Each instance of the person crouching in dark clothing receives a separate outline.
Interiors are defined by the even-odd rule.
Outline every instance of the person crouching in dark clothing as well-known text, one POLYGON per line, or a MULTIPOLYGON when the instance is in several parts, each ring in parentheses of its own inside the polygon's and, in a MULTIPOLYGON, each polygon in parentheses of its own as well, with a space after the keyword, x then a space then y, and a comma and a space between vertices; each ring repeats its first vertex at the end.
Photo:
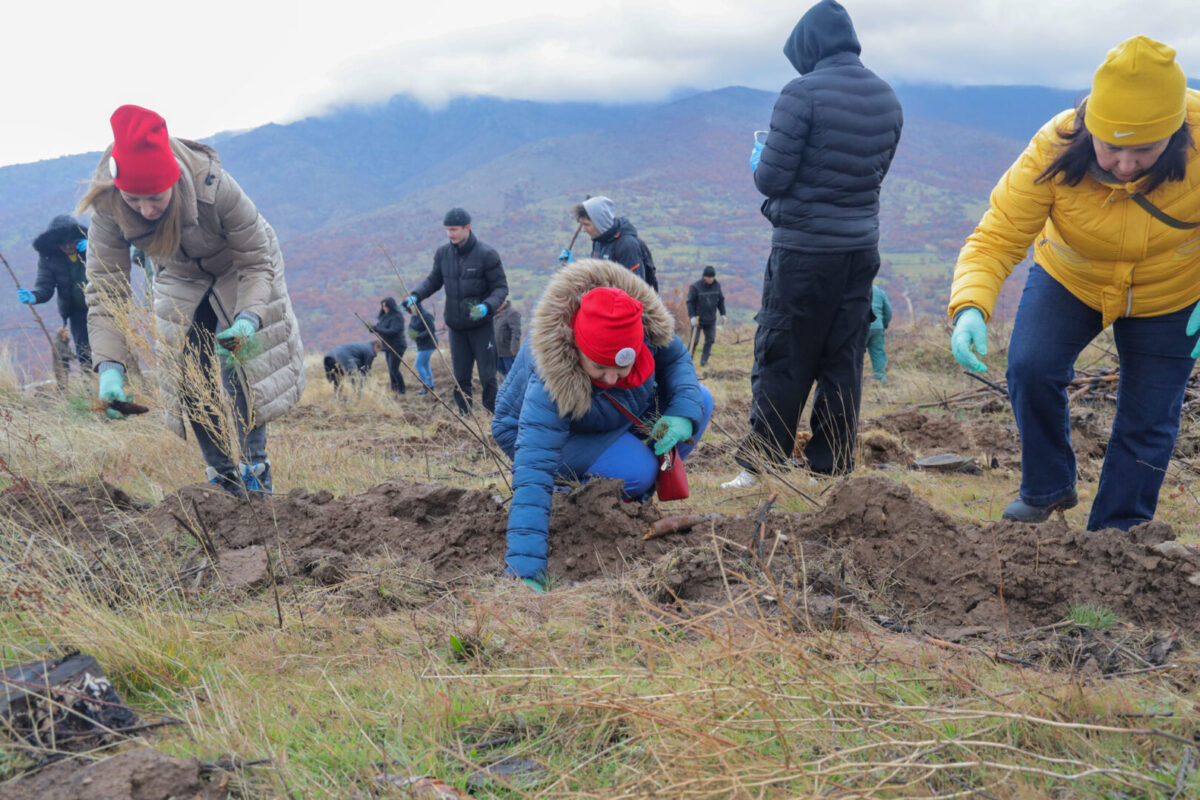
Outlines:
POLYGON ((341 391, 343 382, 348 378, 357 389, 357 396, 361 397, 363 381, 370 370, 375 357, 383 348, 383 343, 377 339, 368 342, 354 342, 341 345, 328 352, 324 357, 325 378, 332 384, 335 397, 342 400, 341 391))
POLYGON ((406 349, 406 334, 407 322, 398 308, 396 300, 390 296, 382 300, 378 317, 371 329, 383 343, 383 349, 388 369, 391 390, 400 396, 407 392, 402 371, 402 358, 406 349))
POLYGON ((495 320, 495 336, 497 352, 497 371, 502 376, 506 376, 511 370, 517 354, 521 346, 521 313, 512 305, 510 297, 501 305, 495 320))

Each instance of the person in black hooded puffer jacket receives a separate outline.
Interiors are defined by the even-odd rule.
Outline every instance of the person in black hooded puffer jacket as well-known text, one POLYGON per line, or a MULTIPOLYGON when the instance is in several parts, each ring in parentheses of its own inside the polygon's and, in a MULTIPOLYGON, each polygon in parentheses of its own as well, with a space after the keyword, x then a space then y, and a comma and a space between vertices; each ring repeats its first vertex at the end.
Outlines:
POLYGON ((387 297, 381 300, 380 310, 376 321, 371 327, 372 332, 376 334, 383 343, 383 349, 389 373, 389 380, 392 391, 399 395, 406 394, 406 387, 402 371, 402 358, 407 347, 406 336, 407 321, 398 309, 396 300, 392 297, 387 297))
POLYGON ((33 246, 40 256, 34 290, 18 289, 18 300, 30 304, 42 304, 57 294, 57 307, 65 325, 69 325, 81 369, 86 373, 92 364, 87 326, 87 308, 84 292, 86 281, 86 266, 87 228, 70 215, 60 215, 53 218, 46 230, 34 239, 33 246))
POLYGON ((750 486, 763 462, 783 463, 792 456, 799 415, 816 381, 811 424, 813 435, 804 452, 808 467, 816 473, 841 474, 854 469, 853 452, 861 394, 862 362, 870 318, 871 286, 879 267, 879 191, 897 148, 903 122, 901 106, 892 88, 861 63, 859 42, 847 11, 835 0, 822 0, 804 14, 784 46, 784 53, 800 75, 785 86, 775 104, 765 144, 756 142, 751 161, 756 186, 765 197, 761 211, 773 224, 772 247, 764 277, 752 376, 751 434, 735 457, 744 470, 728 486, 750 486))

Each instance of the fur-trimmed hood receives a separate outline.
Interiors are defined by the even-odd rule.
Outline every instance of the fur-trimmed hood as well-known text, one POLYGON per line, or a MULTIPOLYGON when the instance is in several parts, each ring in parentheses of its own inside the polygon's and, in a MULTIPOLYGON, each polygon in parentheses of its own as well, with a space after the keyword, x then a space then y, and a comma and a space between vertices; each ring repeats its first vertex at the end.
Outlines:
POLYGON ((581 365, 571 323, 579 309, 582 296, 592 289, 603 286, 620 289, 643 304, 642 320, 647 344, 658 347, 669 345, 675 336, 675 320, 660 297, 646 282, 621 265, 609 261, 583 259, 569 264, 554 275, 534 309, 530 343, 537 370, 549 395, 563 415, 573 419, 581 419, 591 407, 593 384, 581 365))
POLYGON ((33 247, 39 254, 49 256, 59 252, 59 247, 64 244, 72 244, 79 240, 87 237, 88 227, 69 215, 58 215, 53 218, 46 230, 37 236, 33 242, 33 247))

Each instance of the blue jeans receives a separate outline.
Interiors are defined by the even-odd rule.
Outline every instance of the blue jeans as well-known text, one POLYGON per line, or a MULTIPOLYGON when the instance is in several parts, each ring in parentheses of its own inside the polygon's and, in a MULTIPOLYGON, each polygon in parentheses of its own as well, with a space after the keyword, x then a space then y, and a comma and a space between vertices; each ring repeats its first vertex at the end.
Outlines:
POLYGON ((434 350, 420 350, 417 355, 415 363, 416 370, 422 382, 426 388, 433 389, 433 377, 430 362, 434 350))
MULTIPOLYGON (((654 491, 658 473, 658 460, 648 443, 627 430, 595 460, 587 471, 587 477, 614 478, 624 480, 626 496, 632 499, 643 499, 654 491)), ((678 444, 678 452, 681 459, 685 460, 701 438, 713 413, 714 401, 710 392, 705 386, 700 385, 704 406, 703 417, 698 428, 693 433, 691 444, 678 444)))
MULTIPOLYGON (((1121 367, 1116 413, 1095 499, 1088 519, 1088 531, 1109 528, 1124 530, 1152 519, 1178 431, 1185 388, 1195 362, 1190 355, 1193 341, 1184 334, 1191 307, 1155 317, 1118 318, 1112 326, 1121 367)), ((1035 263, 1031 270, 1020 301, 1009 349, 1008 388, 1022 443, 1021 499, 1031 505, 1044 506, 1068 495, 1076 483, 1076 461, 1071 447, 1067 386, 1074 377, 1074 364, 1080 353, 1102 330, 1101 312, 1090 309, 1035 263)))

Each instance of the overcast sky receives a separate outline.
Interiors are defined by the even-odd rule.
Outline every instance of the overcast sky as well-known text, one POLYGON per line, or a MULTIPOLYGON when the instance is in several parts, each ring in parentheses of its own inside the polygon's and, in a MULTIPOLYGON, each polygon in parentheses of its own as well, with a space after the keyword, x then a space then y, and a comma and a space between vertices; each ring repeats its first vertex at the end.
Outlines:
MULTIPOLYGON (((115 0, 13 0, 5 4, 0 47, 0 166, 104 148, 112 137, 107 118, 119 104, 136 103, 163 113, 173 134, 192 138, 320 113, 332 104, 373 102, 407 92, 434 106, 458 95, 483 94, 535 100, 637 101, 662 99, 680 88, 711 89, 738 84, 775 91, 794 75, 780 48, 808 3, 777 0, 486 0, 290 0, 202 0, 192 3, 115 0)), ((891 81, 962 84, 1035 84, 1084 89, 1107 50, 1130 35, 1145 34, 1173 45, 1188 76, 1200 76, 1200 14, 1193 0, 843 0, 857 27, 866 64, 891 81)))

